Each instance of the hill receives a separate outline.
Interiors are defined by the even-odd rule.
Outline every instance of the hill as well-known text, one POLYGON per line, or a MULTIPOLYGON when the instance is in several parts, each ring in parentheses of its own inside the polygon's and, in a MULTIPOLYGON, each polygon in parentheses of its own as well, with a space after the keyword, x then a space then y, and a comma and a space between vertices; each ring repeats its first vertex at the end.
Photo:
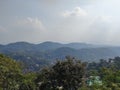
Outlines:
POLYGON ((9 56, 14 59, 24 62, 27 66, 26 67, 32 70, 37 70, 42 67, 46 65, 53 64, 56 62, 56 59, 62 59, 62 61, 65 57, 66 56, 70 55, 71 56, 78 58, 78 59, 90 62, 94 61, 96 62, 100 59, 105 59, 112 58, 116 56, 120 56, 120 47, 115 47, 95 45, 83 43, 74 43, 64 44, 53 42, 45 42, 38 44, 33 44, 25 42, 15 42, 17 43, 12 43, 5 45, 0 45, 0 53, 2 53, 9 56))

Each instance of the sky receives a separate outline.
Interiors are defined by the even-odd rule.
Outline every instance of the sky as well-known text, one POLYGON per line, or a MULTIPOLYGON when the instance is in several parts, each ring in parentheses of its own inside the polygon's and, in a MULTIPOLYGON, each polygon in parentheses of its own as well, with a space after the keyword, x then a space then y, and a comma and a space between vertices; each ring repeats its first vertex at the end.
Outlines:
POLYGON ((47 41, 51 41, 64 43, 75 42, 81 42, 97 44, 99 44, 120 45, 120 15, 120 0, 0 0, 0 44, 7 44, 13 42, 25 41, 33 43, 38 43, 47 41))

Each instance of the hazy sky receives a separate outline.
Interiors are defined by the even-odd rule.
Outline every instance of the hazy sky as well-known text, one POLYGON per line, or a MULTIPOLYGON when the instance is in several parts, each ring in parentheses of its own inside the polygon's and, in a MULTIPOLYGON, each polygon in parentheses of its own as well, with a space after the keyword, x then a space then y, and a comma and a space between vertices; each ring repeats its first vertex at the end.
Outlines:
POLYGON ((105 44, 120 45, 120 0, 0 0, 0 44, 4 44, 12 42, 25 41, 34 43, 38 43, 46 41, 51 41, 67 43, 70 42, 83 42, 101 44, 105 44))

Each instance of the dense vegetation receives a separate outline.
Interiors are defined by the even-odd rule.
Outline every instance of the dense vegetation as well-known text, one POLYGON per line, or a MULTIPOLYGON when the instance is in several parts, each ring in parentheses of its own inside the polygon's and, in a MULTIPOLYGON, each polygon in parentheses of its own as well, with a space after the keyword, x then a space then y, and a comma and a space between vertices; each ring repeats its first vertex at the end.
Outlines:
POLYGON ((22 69, 21 64, 11 59, 10 58, 3 55, 0 55, 0 90, 30 90, 31 87, 31 90, 35 90, 32 88, 34 88, 34 84, 33 81, 35 77, 35 74, 34 73, 30 73, 24 74, 23 73, 22 69))
POLYGON ((26 73, 23 68, 24 68, 23 64, 15 61, 10 58, 3 55, 0 55, 0 90, 120 90, 120 57, 116 57, 113 59, 105 60, 101 59, 100 62, 96 63, 95 62, 89 63, 82 62, 79 60, 78 60, 75 58, 67 56, 65 60, 61 61, 57 61, 54 65, 49 67, 45 67, 41 70, 38 72, 28 72, 26 73), (101 84, 94 82, 95 80, 95 78, 93 78, 93 81, 91 85, 88 84, 87 81, 91 76, 96 77, 94 76, 99 76, 100 78, 101 84))

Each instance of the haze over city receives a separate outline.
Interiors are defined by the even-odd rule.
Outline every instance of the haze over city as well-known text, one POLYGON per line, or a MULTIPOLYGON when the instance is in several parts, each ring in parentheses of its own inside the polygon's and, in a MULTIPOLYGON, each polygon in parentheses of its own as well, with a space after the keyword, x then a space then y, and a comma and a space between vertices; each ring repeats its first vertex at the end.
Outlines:
POLYGON ((13 42, 24 41, 25 41, 33 43, 38 43, 46 41, 50 41, 66 43, 73 42, 83 42, 97 44, 119 45, 120 45, 120 39, 119 41, 120 35, 120 24, 119 26, 120 20, 120 14, 119 10, 120 10, 119 0, 0 0, 0 44, 5 44, 13 42))

